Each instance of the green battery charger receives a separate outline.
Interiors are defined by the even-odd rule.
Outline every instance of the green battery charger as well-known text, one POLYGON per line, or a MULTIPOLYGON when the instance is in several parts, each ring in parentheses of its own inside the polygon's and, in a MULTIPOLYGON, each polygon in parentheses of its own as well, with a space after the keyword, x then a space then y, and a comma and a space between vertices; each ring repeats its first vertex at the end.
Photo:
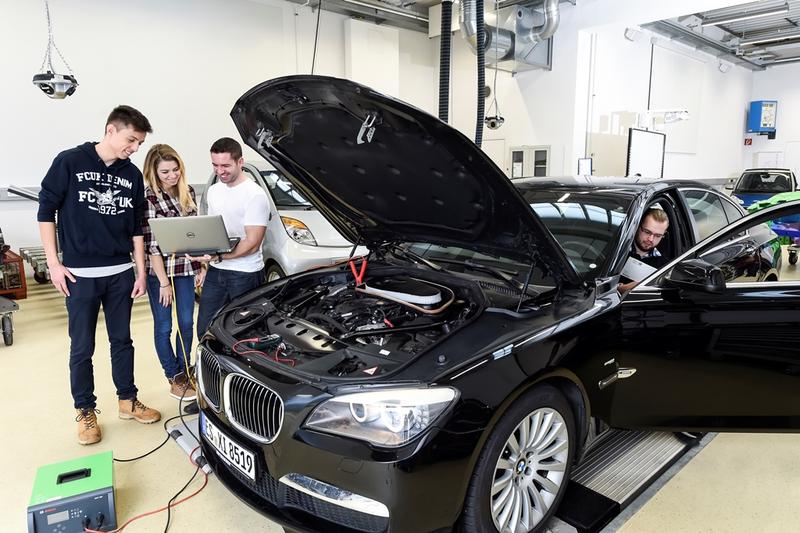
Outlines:
POLYGON ((101 531, 109 531, 117 528, 113 479, 113 453, 109 451, 89 456, 43 466, 38 469, 30 502, 27 511, 28 533, 76 533, 83 532, 85 528, 101 531))

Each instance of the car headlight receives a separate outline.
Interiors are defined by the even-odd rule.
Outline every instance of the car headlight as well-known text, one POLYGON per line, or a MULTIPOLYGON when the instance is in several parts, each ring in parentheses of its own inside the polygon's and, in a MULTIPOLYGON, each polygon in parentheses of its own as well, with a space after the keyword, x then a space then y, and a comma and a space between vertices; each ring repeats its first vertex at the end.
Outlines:
POLYGON ((348 394, 334 397, 321 404, 314 410, 305 423, 307 428, 367 441, 380 446, 393 447, 404 445, 433 425, 458 396, 457 390, 449 387, 433 387, 431 388, 408 388, 381 390, 348 394))
POLYGON ((306 225, 301 221, 290 217, 280 216, 288 235, 295 241, 301 244, 313 246, 317 246, 317 243, 312 233, 306 225))

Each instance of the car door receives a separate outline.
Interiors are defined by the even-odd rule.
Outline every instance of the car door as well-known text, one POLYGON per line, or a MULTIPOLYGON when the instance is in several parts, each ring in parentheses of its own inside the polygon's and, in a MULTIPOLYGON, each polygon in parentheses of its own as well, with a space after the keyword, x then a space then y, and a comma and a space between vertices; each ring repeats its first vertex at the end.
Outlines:
MULTIPOLYGON (((620 306, 617 322, 603 341, 609 348, 603 352, 609 375, 591 385, 590 395, 602 400, 600 414, 614 426, 629 428, 660 428, 674 430, 800 430, 800 275, 793 269, 779 281, 755 281, 739 276, 723 283, 720 271, 741 258, 749 236, 764 230, 764 224, 782 218, 800 215, 800 200, 757 212, 716 233, 652 275, 629 293, 620 306), (707 265, 715 274, 716 285, 709 282, 687 287, 678 274, 700 269, 699 265, 707 265)), ((787 255, 786 247, 775 243, 780 253, 787 255)))

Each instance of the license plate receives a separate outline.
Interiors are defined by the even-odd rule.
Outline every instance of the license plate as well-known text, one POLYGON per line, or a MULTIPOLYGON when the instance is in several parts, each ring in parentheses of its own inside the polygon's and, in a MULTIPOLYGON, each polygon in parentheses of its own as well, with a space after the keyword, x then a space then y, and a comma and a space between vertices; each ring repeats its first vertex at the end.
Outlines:
POLYGON ((206 417, 201 415, 201 432, 203 436, 216 450, 221 457, 229 464, 247 476, 255 482, 255 459, 254 454, 244 449, 211 422, 206 417))

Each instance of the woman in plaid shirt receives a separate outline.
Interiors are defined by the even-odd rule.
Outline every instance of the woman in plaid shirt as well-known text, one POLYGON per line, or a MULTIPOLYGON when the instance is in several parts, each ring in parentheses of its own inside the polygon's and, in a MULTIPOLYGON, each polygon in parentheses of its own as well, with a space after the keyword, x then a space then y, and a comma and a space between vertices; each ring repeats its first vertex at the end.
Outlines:
POLYGON ((154 320, 154 338, 155 348, 166 377, 170 384, 170 395, 176 398, 190 401, 196 399, 196 392, 188 378, 186 370, 191 358, 193 335, 194 288, 202 284, 205 273, 199 262, 190 261, 183 257, 163 257, 150 228, 149 219, 157 217, 197 216, 197 204, 194 190, 186 181, 184 163, 175 150, 167 144, 156 144, 148 151, 144 165, 145 195, 147 206, 143 228, 148 267, 148 296, 154 320), (179 333, 176 337, 174 351, 172 345, 172 303, 176 306, 177 321, 179 333))

